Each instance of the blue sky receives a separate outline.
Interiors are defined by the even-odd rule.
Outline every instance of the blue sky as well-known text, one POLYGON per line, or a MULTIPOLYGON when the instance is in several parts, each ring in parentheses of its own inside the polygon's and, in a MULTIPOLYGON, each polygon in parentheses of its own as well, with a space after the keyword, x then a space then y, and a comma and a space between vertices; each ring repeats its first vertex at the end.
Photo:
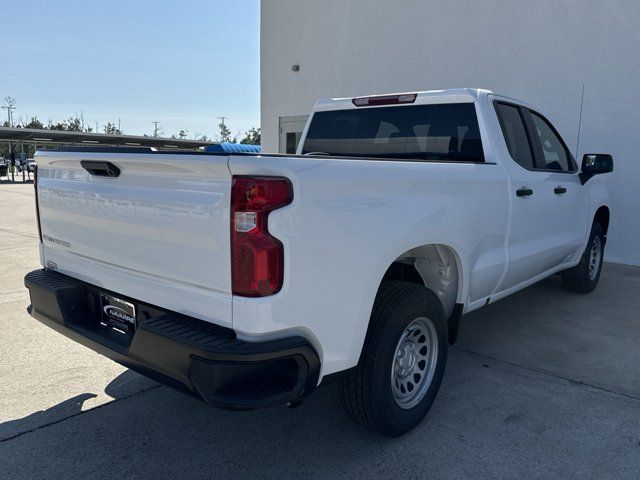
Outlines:
POLYGON ((71 115, 83 113, 85 122, 93 126, 120 120, 123 131, 129 134, 153 133, 152 121, 157 120, 167 137, 185 128, 191 137, 196 134, 216 135, 219 115, 228 117, 227 124, 235 135, 259 124, 259 0, 110 1, 66 0, 62 2, 35 0, 20 2, 1 0, 3 24, 0 33, 0 99, 8 95, 18 99, 14 119, 36 115, 45 123, 49 120, 61 121, 71 115))

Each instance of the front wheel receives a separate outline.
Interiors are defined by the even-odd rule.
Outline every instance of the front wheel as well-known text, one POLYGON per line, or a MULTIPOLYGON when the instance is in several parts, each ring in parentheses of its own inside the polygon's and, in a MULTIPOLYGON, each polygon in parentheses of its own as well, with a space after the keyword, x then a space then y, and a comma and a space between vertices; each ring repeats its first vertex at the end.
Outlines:
POLYGON ((411 283, 393 281, 382 285, 376 298, 366 339, 358 366, 347 376, 341 380, 339 388, 341 401, 347 413, 353 420, 367 428, 383 435, 395 437, 405 433, 417 425, 427 413, 436 397, 444 374, 448 347, 447 328, 442 307, 436 295, 425 287, 411 283))
POLYGON ((562 273, 562 277, 563 285, 569 290, 579 293, 589 293, 596 287, 601 273, 604 254, 605 238, 603 230, 599 223, 594 223, 586 249, 582 256, 578 265, 562 273))

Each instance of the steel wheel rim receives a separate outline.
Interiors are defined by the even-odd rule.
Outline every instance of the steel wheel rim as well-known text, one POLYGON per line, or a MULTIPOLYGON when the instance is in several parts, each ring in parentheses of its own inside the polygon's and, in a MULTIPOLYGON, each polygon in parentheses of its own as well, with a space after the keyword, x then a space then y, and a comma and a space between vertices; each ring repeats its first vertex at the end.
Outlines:
POLYGON ((407 326, 400 338, 395 349, 391 370, 391 385, 395 402, 401 409, 410 409, 416 406, 425 396, 434 377, 438 355, 438 340, 436 328, 432 321, 426 317, 418 317, 407 326))
POLYGON ((588 269, 589 279, 593 281, 596 277, 598 273, 602 252, 601 246, 601 242, 600 237, 595 236, 590 252, 589 257, 588 269))

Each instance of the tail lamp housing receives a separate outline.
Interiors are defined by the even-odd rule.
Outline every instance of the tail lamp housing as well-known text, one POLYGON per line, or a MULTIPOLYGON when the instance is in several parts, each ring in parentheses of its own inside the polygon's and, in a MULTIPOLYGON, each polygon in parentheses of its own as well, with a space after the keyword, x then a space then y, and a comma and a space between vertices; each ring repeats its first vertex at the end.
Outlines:
POLYGON ((357 97, 352 99, 352 103, 357 107, 389 105, 410 104, 415 102, 417 97, 417 93, 409 93, 405 94, 383 95, 364 97, 357 97))
POLYGON ((283 281, 284 261, 284 251, 282 243, 270 234, 268 228, 268 217, 270 212, 290 204, 293 199, 293 191, 290 181, 284 177, 252 176, 233 176, 231 198, 231 250, 232 290, 234 295, 249 297, 261 297, 275 294, 281 289, 283 281))

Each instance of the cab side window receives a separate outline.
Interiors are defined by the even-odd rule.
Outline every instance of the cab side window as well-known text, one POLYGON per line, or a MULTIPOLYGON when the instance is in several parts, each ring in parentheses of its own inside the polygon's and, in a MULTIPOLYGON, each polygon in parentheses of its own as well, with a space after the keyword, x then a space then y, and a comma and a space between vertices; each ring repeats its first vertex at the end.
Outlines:
POLYGON ((523 167, 530 170, 534 168, 534 164, 531 149, 523 119, 519 108, 505 103, 496 103, 495 105, 498 115, 499 120, 508 149, 513 160, 523 167))
POLYGON ((573 171, 573 163, 567 150, 564 144, 547 121, 542 117, 534 112, 530 112, 531 123, 534 146, 536 151, 536 162, 538 168, 548 170, 555 170, 567 172, 573 171))

